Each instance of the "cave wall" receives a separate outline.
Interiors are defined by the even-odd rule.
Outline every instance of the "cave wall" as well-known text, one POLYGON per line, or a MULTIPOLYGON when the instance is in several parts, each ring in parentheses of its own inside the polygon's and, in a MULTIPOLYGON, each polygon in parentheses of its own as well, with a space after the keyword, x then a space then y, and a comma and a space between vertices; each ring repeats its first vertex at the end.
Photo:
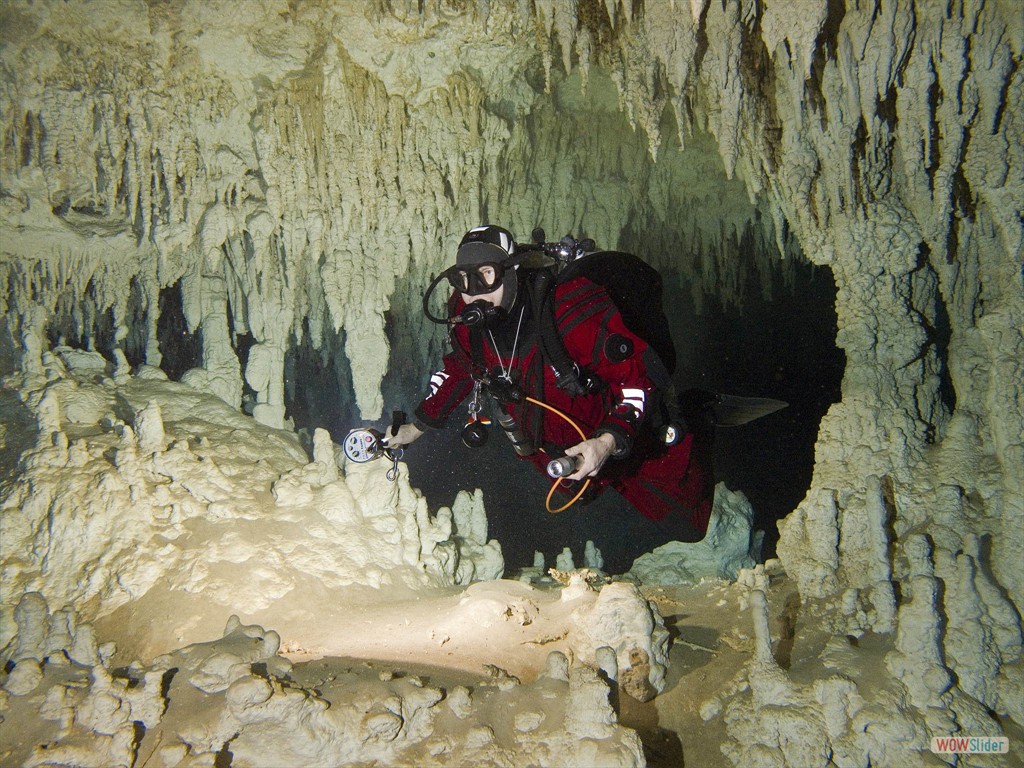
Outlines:
MULTIPOLYGON (((436 359, 444 339, 419 316, 419 295, 428 275, 448 264, 452 243, 471 225, 494 216, 525 236, 537 223, 594 237, 608 248, 643 237, 650 259, 700 276, 695 290, 729 296, 743 260, 739 241, 757 206, 742 181, 727 179, 705 126, 678 122, 661 98, 653 117, 641 88, 646 78, 629 88, 615 68, 591 68, 588 58, 612 60, 618 44, 639 56, 632 36, 611 26, 605 8, 591 4, 566 72, 551 59, 573 18, 509 3, 483 9, 401 5, 246 3, 244 20, 224 4, 8 4, 5 12, 4 185, 5 257, 35 266, 8 273, 10 310, 19 317, 26 302, 44 307, 48 328, 78 329, 69 343, 91 346, 100 330, 93 318, 109 311, 116 336, 107 346, 123 346, 132 312, 124 285, 133 277, 140 288, 146 362, 161 364, 156 317, 159 291, 180 281, 189 330, 202 336, 202 365, 188 378, 237 405, 245 382, 258 393, 257 419, 282 424, 285 357, 302 340, 321 348, 341 331, 354 392, 343 392, 368 419, 381 413, 380 379, 403 362, 420 376, 436 359), (241 371, 235 335, 252 334, 256 343, 241 371), (637 109, 653 133, 638 131, 637 109), (399 333, 385 334, 389 312, 399 333), (402 344, 402 340, 426 338, 433 344, 402 344)), ((775 241, 777 221, 762 234, 775 241)))
MULTIPOLYGON (((3 150, 0 162, 0 298, 24 375, 38 374, 40 355, 59 327, 63 341, 120 355, 133 338, 150 365, 160 364, 157 309, 161 290, 180 282, 187 328, 201 337, 201 364, 182 378, 239 407, 245 383, 255 394, 255 419, 272 426, 284 425, 287 357, 296 344, 344 346, 338 396, 371 420, 383 411, 382 381, 397 392, 435 363, 445 339, 419 314, 419 293, 466 228, 491 218, 525 236, 534 225, 592 235, 606 246, 650 245, 644 256, 688 275, 695 292, 738 302, 743 271, 783 270, 798 251, 836 276, 839 344, 847 358, 842 397, 821 423, 811 492, 781 528, 778 553, 806 596, 841 604, 838 629, 891 631, 900 624, 901 590, 920 576, 945 580, 947 590, 925 608, 962 628, 970 641, 946 640, 948 661, 962 679, 975 679, 983 657, 997 675, 1019 668, 1020 608, 1024 603, 1024 440, 1024 302, 1021 211, 1024 198, 1024 22, 1013 0, 858 2, 605 1, 403 2, 56 2, 5 2, 0 26, 3 150), (252 336, 242 368, 237 335, 252 336), (962 617, 954 607, 974 601, 980 608, 962 617), (751 238, 772 248, 745 249, 751 238)), ((973 694, 996 710, 1007 706, 996 685, 973 694)))

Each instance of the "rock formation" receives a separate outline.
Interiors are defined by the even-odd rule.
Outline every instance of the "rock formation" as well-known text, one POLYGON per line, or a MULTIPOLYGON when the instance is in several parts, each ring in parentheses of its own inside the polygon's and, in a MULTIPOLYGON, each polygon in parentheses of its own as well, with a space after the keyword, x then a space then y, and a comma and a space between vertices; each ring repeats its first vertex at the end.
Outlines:
MULTIPOLYGON (((9 1, 0 22, 0 304, 0 361, 26 405, 5 404, 4 456, 23 456, 25 478, 60 467, 67 482, 96 476, 87 505, 142 500, 169 536, 157 538, 131 513, 118 523, 117 551, 105 523, 22 486, 6 490, 3 518, 4 609, 10 617, 21 593, 35 591, 89 613, 123 604, 154 585, 153 561, 173 554, 182 564, 168 589, 207 583, 204 601, 228 589, 247 542, 240 536, 202 558, 189 554, 190 525, 244 525, 255 504, 277 505, 282 533, 274 558, 306 557, 310 578, 379 585, 389 576, 369 564, 383 557, 424 578, 468 574, 444 547, 452 517, 429 518, 400 481, 391 504, 361 506, 358 490, 340 491, 330 468, 272 430, 250 459, 252 484, 239 499, 226 499, 224 461, 187 422, 211 415, 214 396, 234 415, 213 418, 228 434, 243 409, 268 430, 285 426, 288 405, 329 397, 354 417, 380 418, 387 393, 412 399, 446 341, 420 314, 420 293, 467 227, 493 219, 524 237, 535 225, 592 236, 604 247, 636 250, 693 294, 741 305, 752 274, 766 292, 802 258, 831 271, 837 286, 838 345, 847 356, 841 396, 820 425, 811 491, 781 526, 780 564, 838 636, 880 636, 893 642, 885 662, 912 727, 894 740, 969 729, 988 711, 1023 724, 1021 637, 1024 541, 1024 225, 1024 20, 1013 0, 852 2, 539 0, 375 0, 370 3, 268 0, 159 3, 129 0, 9 1), (289 514, 319 514, 321 535, 355 514, 380 527, 372 552, 351 542, 348 577, 324 573, 319 549, 292 551, 289 514), (153 394, 172 384, 144 375, 161 367, 192 388, 197 415, 171 413, 153 394), (316 395, 296 370, 309 359, 329 393, 316 395), (64 377, 54 355, 82 374, 64 377), (104 461, 119 472, 94 474, 104 461)), ((866 752, 842 735, 856 719, 855 692, 843 681, 798 687, 761 654, 729 708, 731 760, 785 763, 866 752), (835 714, 806 750, 765 738, 765 691, 784 696, 794 712, 835 714)), ((251 567, 252 600, 276 600, 303 584, 275 582, 273 567, 251 567)), ((466 551, 492 573, 494 552, 478 536, 466 551)), ((278 695, 269 680, 252 680, 249 694, 278 695)), ((359 489, 359 470, 344 485, 359 489)))

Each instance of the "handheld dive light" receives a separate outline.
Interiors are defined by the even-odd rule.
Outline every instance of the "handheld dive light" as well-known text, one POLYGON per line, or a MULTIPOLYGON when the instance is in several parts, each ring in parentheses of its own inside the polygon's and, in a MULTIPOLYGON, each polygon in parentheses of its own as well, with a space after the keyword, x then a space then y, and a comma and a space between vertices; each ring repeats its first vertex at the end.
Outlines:
MULTIPOLYGON (((344 440, 342 447, 347 458, 356 463, 365 463, 383 457, 387 458, 395 464, 388 472, 388 478, 394 480, 397 476, 397 466, 404 453, 404 449, 400 447, 394 448, 387 447, 384 442, 385 436, 377 430, 370 428, 357 428, 349 431, 344 440)), ((406 414, 401 411, 394 411, 393 416, 391 433, 395 434, 406 421, 406 414)))
POLYGON ((570 475, 578 470, 577 457, 563 456, 549 462, 546 469, 548 474, 551 478, 558 479, 570 475))

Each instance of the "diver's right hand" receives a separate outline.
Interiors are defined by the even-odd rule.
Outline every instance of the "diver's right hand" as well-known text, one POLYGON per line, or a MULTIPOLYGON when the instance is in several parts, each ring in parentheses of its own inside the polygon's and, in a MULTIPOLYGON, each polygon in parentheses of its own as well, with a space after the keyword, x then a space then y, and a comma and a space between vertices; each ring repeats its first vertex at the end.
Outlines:
POLYGON ((388 428, 384 435, 383 444, 387 447, 392 449, 408 445, 412 443, 425 433, 413 424, 407 423, 402 425, 395 431, 393 426, 388 428))

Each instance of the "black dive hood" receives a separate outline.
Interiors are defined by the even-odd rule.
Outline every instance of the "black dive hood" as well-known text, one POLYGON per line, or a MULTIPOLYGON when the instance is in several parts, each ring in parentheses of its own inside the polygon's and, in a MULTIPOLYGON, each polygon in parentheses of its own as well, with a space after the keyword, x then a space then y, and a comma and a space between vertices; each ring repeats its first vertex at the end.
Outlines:
MULTIPOLYGON (((449 279, 449 275, 455 270, 459 269, 461 265, 454 265, 445 270, 433 279, 423 296, 422 304, 424 314, 432 323, 449 325, 462 324, 469 326, 482 324, 495 326, 507 318, 518 297, 519 289, 519 267, 524 265, 528 269, 538 268, 531 265, 537 254, 529 252, 511 257, 500 263, 505 272, 501 284, 505 289, 501 304, 496 306, 483 299, 478 299, 466 305, 460 313, 454 313, 454 296, 447 303, 448 314, 443 317, 434 315, 430 309, 430 298, 441 283, 449 279)), ((551 267, 555 263, 551 259, 551 267)))

